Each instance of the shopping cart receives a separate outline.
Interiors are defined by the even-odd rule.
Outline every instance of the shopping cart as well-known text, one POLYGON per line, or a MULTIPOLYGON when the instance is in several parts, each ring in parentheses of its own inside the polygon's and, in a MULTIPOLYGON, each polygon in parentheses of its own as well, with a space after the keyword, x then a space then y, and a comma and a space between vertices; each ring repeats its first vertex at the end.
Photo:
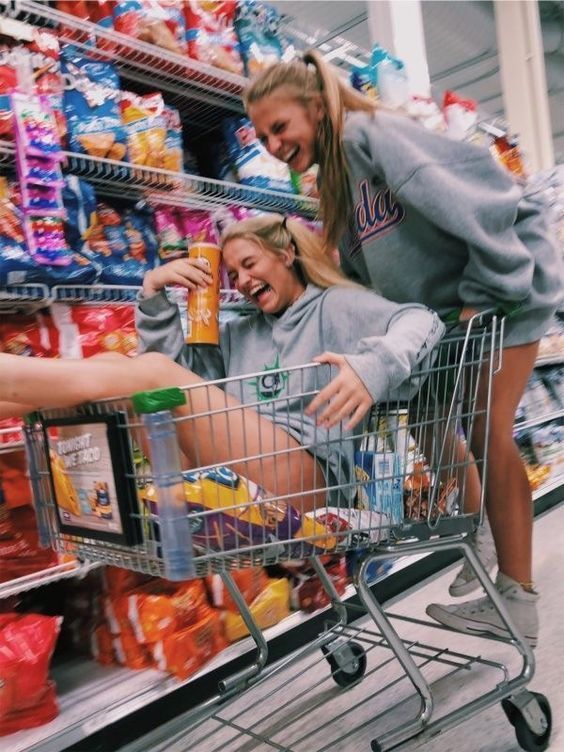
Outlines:
MULTIPOLYGON (((219 573, 258 648, 254 662, 221 682, 217 695, 190 714, 189 750, 283 750, 290 752, 368 748, 383 750, 404 748, 416 738, 422 742, 501 700, 523 750, 546 750, 551 732, 550 708, 545 697, 525 690, 534 673, 534 653, 510 619, 492 583, 467 541, 480 516, 464 510, 468 474, 478 469, 484 479, 487 462, 473 458, 469 448, 475 440, 487 444, 492 379, 499 364, 504 324, 493 315, 474 316, 463 329, 452 329, 408 381, 376 407, 367 425, 354 434, 343 427, 316 428, 312 440, 303 445, 273 441, 274 423, 292 435, 301 435, 309 401, 331 377, 330 366, 316 364, 274 369, 181 389, 166 389, 34 414, 27 423, 26 444, 42 543, 78 557, 178 580, 219 573), (471 655, 444 647, 450 630, 428 621, 384 612, 371 590, 368 574, 375 561, 454 548, 466 557, 510 632, 510 642, 490 638, 492 647, 510 649, 518 667, 480 656, 471 655), (308 558, 332 602, 332 618, 317 639, 282 662, 267 666, 268 646, 232 576, 232 569, 308 558), (491 675, 492 687, 439 714, 434 707, 445 695, 445 681, 473 673, 491 675), (362 606, 342 602, 325 567, 327 555, 354 558, 354 585, 362 606), (242 407, 225 396, 241 394, 250 383, 256 388, 257 400, 242 407), (259 436, 252 420, 245 435, 249 409, 264 417, 259 436), (439 648, 419 638, 431 628, 439 635, 439 648), (303 471, 305 453, 315 458, 313 476, 303 471), (325 664, 328 685, 320 680, 319 664, 325 664), (358 720, 372 702, 375 706, 368 719, 358 720), (274 487, 286 475, 294 481, 274 487), (410 634, 402 638, 397 631, 405 626, 410 634), (347 698, 335 709, 344 688, 347 698), (378 688, 371 693, 364 685, 370 682, 378 688)), ((450 705, 457 695, 447 690, 450 705)))

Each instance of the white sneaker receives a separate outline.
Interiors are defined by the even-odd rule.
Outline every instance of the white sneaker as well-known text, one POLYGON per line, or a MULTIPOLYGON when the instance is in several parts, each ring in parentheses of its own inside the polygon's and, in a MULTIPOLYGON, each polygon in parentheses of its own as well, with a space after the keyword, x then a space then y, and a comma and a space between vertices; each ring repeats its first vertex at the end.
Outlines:
MULTIPOLYGON (((489 597, 485 596, 479 599, 468 601, 459 605, 450 605, 430 604, 426 610, 427 614, 440 623, 455 630, 471 634, 489 633, 501 637, 510 638, 509 633, 500 616, 489 597)), ((502 598, 507 609, 515 624, 532 647, 537 645, 538 627, 537 602, 539 597, 538 593, 525 591, 516 581, 499 572, 497 576, 495 585, 502 598)))
MULTIPOLYGON (((483 525, 479 526, 471 536, 469 541, 471 545, 487 572, 491 574, 497 563, 497 558, 495 546, 489 522, 486 515, 483 525)), ((464 564, 449 587, 449 594, 453 597, 458 597, 465 596, 482 585, 476 576, 474 571, 465 558, 464 564)))

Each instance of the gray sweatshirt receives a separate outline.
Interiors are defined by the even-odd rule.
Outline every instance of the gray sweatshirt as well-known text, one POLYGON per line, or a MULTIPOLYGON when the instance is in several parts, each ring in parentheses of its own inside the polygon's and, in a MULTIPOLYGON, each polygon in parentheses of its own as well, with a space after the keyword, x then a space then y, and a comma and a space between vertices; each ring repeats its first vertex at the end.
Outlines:
POLYGON ((445 319, 466 305, 481 310, 494 305, 518 309, 506 322, 506 344, 522 344, 539 338, 562 297, 562 264, 546 226, 540 198, 525 194, 507 170, 497 164, 486 148, 458 141, 430 132, 407 117, 378 110, 374 117, 366 113, 348 113, 345 127, 344 146, 349 164, 354 208, 351 224, 340 245, 341 261, 345 274, 377 290, 382 296, 398 302, 417 301, 435 310, 445 319))
POLYGON ((259 311, 223 322, 220 329, 220 347, 187 346, 184 341, 178 307, 161 292, 149 298, 139 297, 136 318, 141 350, 162 352, 207 380, 261 372, 259 377, 238 379, 226 383, 226 391, 245 404, 252 404, 262 416, 282 427, 311 452, 325 469, 326 478, 330 484, 345 487, 353 481, 354 435, 339 425, 327 431, 316 426, 315 416, 306 416, 303 410, 312 397, 303 399, 299 395, 320 390, 337 374, 327 366, 307 369, 285 370, 311 362, 312 358, 327 350, 342 354, 364 383, 375 402, 380 401, 409 377, 415 366, 423 361, 442 336, 444 327, 435 313, 418 304, 401 305, 388 301, 366 289, 340 286, 324 290, 310 284, 303 295, 278 318, 259 311))

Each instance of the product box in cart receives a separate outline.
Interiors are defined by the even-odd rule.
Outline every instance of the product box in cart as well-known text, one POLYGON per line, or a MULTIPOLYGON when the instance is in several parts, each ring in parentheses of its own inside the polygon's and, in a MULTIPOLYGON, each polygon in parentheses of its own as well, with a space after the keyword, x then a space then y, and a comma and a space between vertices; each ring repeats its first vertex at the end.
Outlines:
POLYGON ((358 504, 360 508, 377 511, 388 515, 392 525, 400 524, 403 518, 403 483, 402 460, 398 453, 390 452, 357 451, 354 456, 356 478, 360 483, 358 504))

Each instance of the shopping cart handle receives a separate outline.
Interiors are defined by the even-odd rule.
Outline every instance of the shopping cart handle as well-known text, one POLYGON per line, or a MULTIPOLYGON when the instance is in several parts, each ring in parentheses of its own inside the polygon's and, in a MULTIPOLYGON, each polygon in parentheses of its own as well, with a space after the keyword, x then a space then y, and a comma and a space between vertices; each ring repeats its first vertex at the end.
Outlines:
POLYGON ((503 305, 487 308, 477 312, 468 319, 461 321, 458 317, 462 309, 452 311, 444 320, 448 333, 459 331, 464 331, 471 329, 486 328, 491 325, 494 319, 501 319, 512 314, 516 309, 512 303, 511 307, 503 305))

